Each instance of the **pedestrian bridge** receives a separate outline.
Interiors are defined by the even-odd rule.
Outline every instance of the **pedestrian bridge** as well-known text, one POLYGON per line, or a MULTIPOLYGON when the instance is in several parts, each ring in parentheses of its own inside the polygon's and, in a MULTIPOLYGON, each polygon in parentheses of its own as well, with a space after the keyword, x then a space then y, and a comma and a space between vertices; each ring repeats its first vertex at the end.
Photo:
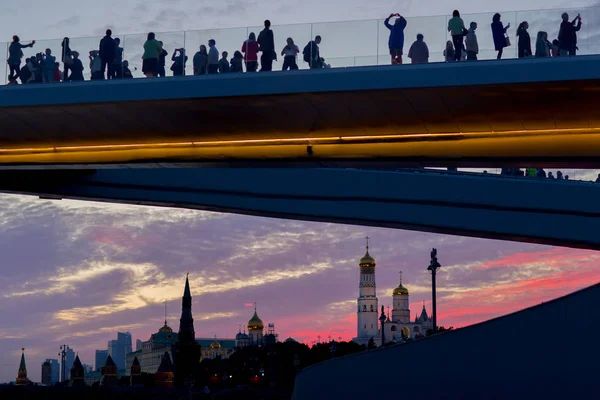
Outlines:
POLYGON ((353 165, 372 161, 406 165, 459 166, 542 166, 597 167, 600 144, 600 119, 596 110, 600 104, 600 56, 580 56, 549 59, 532 59, 345 68, 305 71, 220 75, 36 85, 5 86, 0 91, 0 168, 40 167, 47 168, 149 165, 239 166, 326 165, 331 162, 353 165))
POLYGON ((569 181, 540 180, 532 178, 479 174, 452 173, 427 170, 413 170, 393 172, 348 169, 288 168, 218 168, 146 168, 132 169, 0 171, 0 192, 34 195, 52 199, 74 199, 187 208, 281 218, 395 228, 592 249, 600 249, 600 190, 598 184, 569 181))

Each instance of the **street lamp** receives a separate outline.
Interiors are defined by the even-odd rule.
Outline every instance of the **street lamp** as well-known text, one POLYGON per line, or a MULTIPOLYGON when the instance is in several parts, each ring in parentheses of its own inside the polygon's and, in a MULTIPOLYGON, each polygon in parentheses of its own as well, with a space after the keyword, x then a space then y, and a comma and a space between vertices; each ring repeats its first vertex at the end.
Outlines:
POLYGON ((431 271, 432 275, 432 312, 433 332, 435 335, 437 328, 437 320, 436 297, 436 272, 441 266, 438 261, 437 256, 437 249, 433 248, 430 254, 431 258, 430 264, 427 269, 427 270, 431 271))
POLYGON ((61 382, 65 381, 66 375, 66 361, 65 363, 67 351, 69 349, 69 345, 64 344, 60 346, 60 350, 58 354, 59 357, 61 357, 61 365, 62 377, 61 382))

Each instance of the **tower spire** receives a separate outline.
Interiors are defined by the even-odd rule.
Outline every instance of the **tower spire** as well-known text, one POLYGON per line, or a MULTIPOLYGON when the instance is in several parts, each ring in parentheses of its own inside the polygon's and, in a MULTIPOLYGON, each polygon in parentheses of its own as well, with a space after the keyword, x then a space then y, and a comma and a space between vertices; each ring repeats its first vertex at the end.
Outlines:
MULTIPOLYGON (((189 272, 186 276, 184 294, 182 298, 182 306, 178 338, 177 342, 174 345, 174 349, 175 379, 177 386, 183 386, 186 381, 190 381, 198 369, 201 351, 200 345, 196 342, 195 338, 194 321, 192 315, 192 299, 189 282, 189 272)), ((166 355, 170 365, 170 359, 167 351, 166 355)), ((164 372, 159 367, 159 372, 164 372)))
POLYGON ((165 319, 164 323, 166 327, 167 325, 167 302, 166 298, 164 302, 165 315, 165 319))
POLYGON ((18 371, 18 375, 16 380, 16 384, 19 385, 26 385, 30 382, 27 376, 27 372, 24 355, 24 348, 21 348, 22 352, 20 361, 20 365, 18 371))
POLYGON ((366 243, 366 250, 368 254, 369 246, 369 241, 371 238, 367 236, 365 237, 366 243))
POLYGON ((182 309, 180 321, 179 332, 179 341, 191 341, 195 340, 195 334, 191 306, 192 308, 192 298, 189 283, 189 272, 186 276, 186 280, 185 285, 184 294, 182 298, 182 309))

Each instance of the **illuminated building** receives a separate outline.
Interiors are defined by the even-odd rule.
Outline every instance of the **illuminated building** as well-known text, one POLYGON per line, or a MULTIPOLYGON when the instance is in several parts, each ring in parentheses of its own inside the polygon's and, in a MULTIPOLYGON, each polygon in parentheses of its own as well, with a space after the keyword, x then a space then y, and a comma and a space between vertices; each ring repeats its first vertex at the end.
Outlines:
POLYGON ((236 339, 220 339, 215 336, 214 339, 197 339, 197 341, 201 346, 201 360, 206 359, 214 359, 218 357, 222 359, 228 358, 235 352, 236 348, 236 339))
POLYGON ((263 335, 264 325, 262 320, 258 316, 257 314, 256 303, 253 317, 249 320, 248 325, 248 329, 250 340, 252 345, 256 345, 261 346, 263 343, 263 335))
POLYGON ((155 333, 151 335, 150 339, 141 343, 141 349, 127 354, 126 359, 126 370, 130 372, 135 358, 137 358, 142 372, 149 373, 156 373, 160 365, 163 354, 167 351, 173 358, 172 347, 178 339, 178 334, 174 332, 168 325, 166 319, 163 326, 155 333))
MULTIPOLYGON (((368 237, 366 255, 359 261, 360 277, 357 316, 357 337, 352 340, 357 343, 367 345, 371 338, 377 346, 381 346, 381 332, 379 324, 378 301, 376 294, 376 284, 375 275, 376 261, 369 253, 368 237)), ((402 273, 400 273, 400 283, 392 292, 393 307, 391 319, 388 315, 384 325, 384 335, 387 342, 417 337, 425 334, 427 330, 433 327, 431 319, 428 315, 424 305, 420 315, 415 317, 414 321, 410 321, 409 296, 409 290, 402 285, 402 273)))

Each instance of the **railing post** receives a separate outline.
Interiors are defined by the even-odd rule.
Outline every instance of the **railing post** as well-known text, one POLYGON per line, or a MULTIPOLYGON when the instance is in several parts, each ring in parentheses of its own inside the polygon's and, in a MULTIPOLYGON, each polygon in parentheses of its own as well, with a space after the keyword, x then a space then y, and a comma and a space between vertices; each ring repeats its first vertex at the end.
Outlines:
POLYGON ((376 26, 376 33, 377 31, 376 38, 377 42, 376 47, 376 64, 378 67, 379 63, 379 38, 379 20, 375 20, 376 26))

